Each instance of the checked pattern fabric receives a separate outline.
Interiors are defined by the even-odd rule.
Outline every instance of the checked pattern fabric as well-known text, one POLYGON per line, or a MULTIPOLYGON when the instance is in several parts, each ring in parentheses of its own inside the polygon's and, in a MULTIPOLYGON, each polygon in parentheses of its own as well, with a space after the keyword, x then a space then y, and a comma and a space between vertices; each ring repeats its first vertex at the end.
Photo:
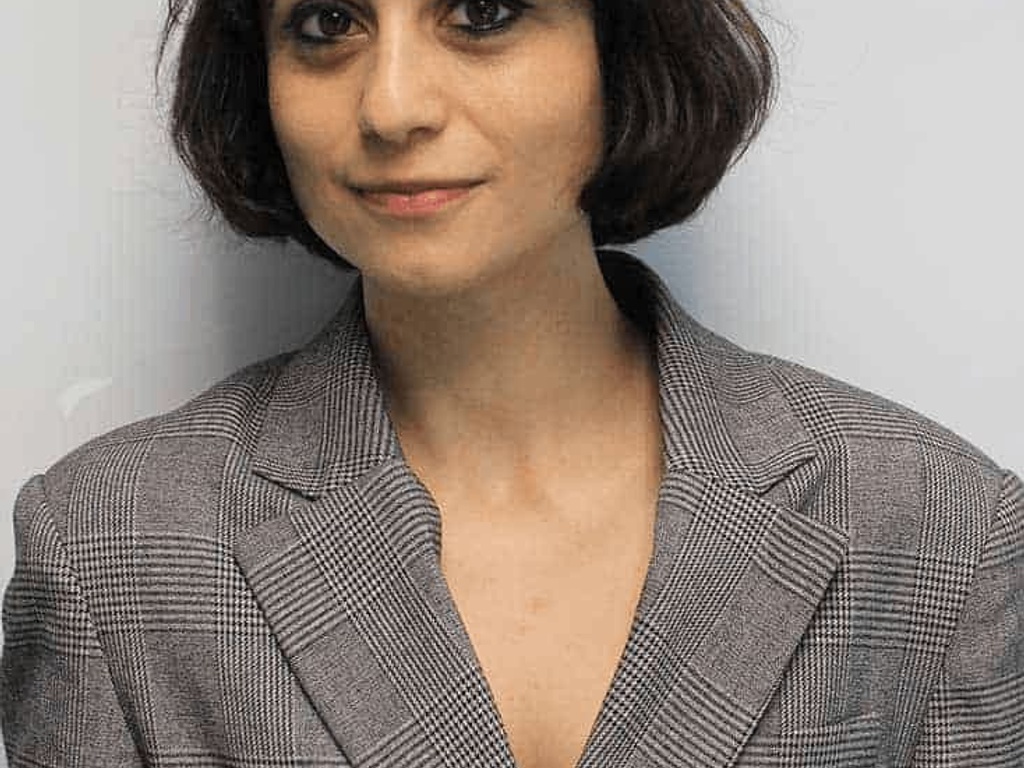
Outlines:
MULTIPOLYGON (((376 379, 358 285, 338 315, 308 347, 243 370, 175 411, 93 440, 26 484, 14 509, 17 565, 3 605, 5 642, 0 669, 0 720, 10 768, 515 767, 501 719, 440 569, 440 511, 404 461, 376 379)), ((624 254, 605 253, 601 265, 620 307, 651 336, 660 378, 665 470, 656 518, 654 550, 631 633, 578 766, 582 768, 1024 767, 1024 485, 960 439, 912 412, 799 366, 739 349, 686 317, 654 274, 624 254)))

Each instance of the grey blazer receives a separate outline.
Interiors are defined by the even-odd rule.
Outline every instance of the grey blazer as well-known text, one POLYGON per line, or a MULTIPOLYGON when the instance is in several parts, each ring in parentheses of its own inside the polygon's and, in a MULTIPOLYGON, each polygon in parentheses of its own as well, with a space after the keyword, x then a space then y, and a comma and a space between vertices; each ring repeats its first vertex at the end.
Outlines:
MULTIPOLYGON (((2 723, 11 768, 410 766, 514 766, 498 714, 439 567, 440 516, 429 495, 404 462, 377 386, 358 287, 334 321, 306 348, 244 370, 174 412, 118 430, 84 446, 26 485, 16 504, 17 567, 3 604, 2 723)), ((633 628, 579 765, 588 768, 675 766, 924 766, 1024 766, 1024 486, 961 440, 913 413, 798 366, 738 349, 688 319, 654 275, 630 258, 605 254, 602 265, 619 303, 656 339, 666 466, 657 513, 655 547, 633 628)))

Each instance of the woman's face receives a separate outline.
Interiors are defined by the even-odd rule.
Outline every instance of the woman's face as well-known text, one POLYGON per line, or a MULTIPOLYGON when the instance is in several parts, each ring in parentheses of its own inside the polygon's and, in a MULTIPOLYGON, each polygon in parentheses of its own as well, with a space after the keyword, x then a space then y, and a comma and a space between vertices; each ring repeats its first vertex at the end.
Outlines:
POLYGON ((273 0, 266 22, 270 105, 274 127, 297 201, 318 234, 358 268, 366 279, 401 290, 448 292, 491 278, 527 259, 553 255, 568 244, 589 243, 589 224, 578 207, 579 191, 601 161, 603 140, 601 78, 590 3, 582 0, 273 0))

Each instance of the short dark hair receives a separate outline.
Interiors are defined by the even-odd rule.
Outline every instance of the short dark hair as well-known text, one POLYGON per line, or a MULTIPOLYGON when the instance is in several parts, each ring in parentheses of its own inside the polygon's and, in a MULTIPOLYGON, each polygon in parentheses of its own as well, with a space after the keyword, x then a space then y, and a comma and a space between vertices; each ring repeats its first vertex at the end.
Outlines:
MULTIPOLYGON (((589 215, 596 246, 631 242, 692 216, 761 128, 774 96, 775 57, 768 41, 741 0, 592 0, 605 101, 605 148, 603 162, 582 191, 580 205, 589 215)), ((253 237, 292 238, 317 255, 344 265, 345 261, 312 230, 293 196, 271 122, 261 10, 259 0, 168 0, 168 12, 160 42, 157 75, 170 37, 180 26, 183 30, 174 82, 169 131, 178 154, 215 207, 235 231, 253 237)))

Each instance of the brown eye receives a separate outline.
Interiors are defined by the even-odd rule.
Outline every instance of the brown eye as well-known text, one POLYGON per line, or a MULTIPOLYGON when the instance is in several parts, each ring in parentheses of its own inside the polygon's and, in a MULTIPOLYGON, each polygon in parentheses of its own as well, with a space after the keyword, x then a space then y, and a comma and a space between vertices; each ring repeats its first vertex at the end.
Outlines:
POLYGON ((470 25, 477 28, 490 28, 502 20, 501 15, 503 8, 500 2, 493 0, 467 0, 466 5, 466 16, 470 25))
POLYGON ((504 31, 515 23, 529 4, 520 0, 462 0, 451 5, 451 24, 463 33, 473 37, 489 35, 504 31))
POLYGON ((313 0, 309 2, 301 2, 294 7, 283 28, 303 45, 328 44, 339 42, 340 38, 350 37, 358 34, 359 23, 351 13, 338 3, 313 0))
POLYGON ((343 10, 335 8, 322 9, 303 23, 300 30, 304 36, 316 39, 321 39, 325 37, 335 37, 347 35, 351 30, 353 23, 352 17, 343 10))

